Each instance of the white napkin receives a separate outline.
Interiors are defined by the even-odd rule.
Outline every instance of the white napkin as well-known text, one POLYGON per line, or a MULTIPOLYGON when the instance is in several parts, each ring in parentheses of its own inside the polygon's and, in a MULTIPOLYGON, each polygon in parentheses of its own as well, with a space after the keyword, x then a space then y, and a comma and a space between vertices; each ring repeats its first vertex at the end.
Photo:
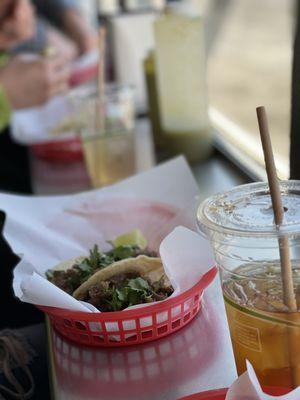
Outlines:
MULTIPOLYGON (((198 282, 204 273, 205 273, 214 265, 213 256, 207 248, 207 241, 194 232, 184 227, 178 227, 162 241, 160 248, 160 252, 166 273, 173 285, 175 290, 172 296, 175 296, 190 288, 198 282)), ((98 312, 98 310, 94 309, 75 299, 48 281, 44 276, 44 268, 42 264, 33 265, 23 258, 14 271, 14 284, 13 284, 15 295, 25 302, 39 305, 69 309, 75 311, 98 312)))
POLYGON ((225 400, 272 400, 276 399, 281 400, 300 400, 300 387, 285 395, 275 397, 271 395, 264 393, 259 383, 254 370, 254 369, 248 360, 247 362, 247 371, 238 378, 229 389, 227 394, 225 400))

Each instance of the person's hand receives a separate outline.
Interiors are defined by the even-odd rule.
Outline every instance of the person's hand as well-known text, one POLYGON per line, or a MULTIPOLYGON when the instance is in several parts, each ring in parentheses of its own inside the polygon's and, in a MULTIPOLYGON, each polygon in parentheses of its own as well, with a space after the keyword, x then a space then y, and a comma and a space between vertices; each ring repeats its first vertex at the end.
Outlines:
POLYGON ((29 0, 4 0, 0 7, 0 49, 7 50, 20 43, 29 39, 34 35, 35 29, 35 18, 33 6, 29 0))
POLYGON ((79 53, 77 47, 74 42, 67 37, 62 33, 55 29, 49 26, 47 33, 47 44, 50 49, 53 49, 54 54, 67 62, 72 62, 77 58, 79 53))
POLYGON ((65 13, 63 17, 63 26, 64 30, 69 37, 74 41, 78 48, 80 54, 83 54, 93 50, 98 47, 98 36, 96 31, 90 27, 84 17, 74 9, 68 9, 65 13))
POLYGON ((31 61, 26 60, 22 56, 18 56, 10 61, 7 66, 0 70, 0 84, 3 88, 13 109, 18 109, 36 106, 43 104, 55 95, 62 93, 68 89, 68 84, 70 77, 70 73, 69 64, 63 60, 56 58, 41 58, 31 61))

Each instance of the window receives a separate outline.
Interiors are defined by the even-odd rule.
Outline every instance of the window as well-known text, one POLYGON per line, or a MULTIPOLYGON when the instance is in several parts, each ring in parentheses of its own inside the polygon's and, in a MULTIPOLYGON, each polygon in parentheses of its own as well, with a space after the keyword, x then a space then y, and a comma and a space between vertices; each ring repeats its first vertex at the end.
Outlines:
MULTIPOLYGON (((265 105, 268 113, 271 136, 273 144, 278 173, 281 178, 289 178, 289 141, 290 119, 290 97, 294 1, 287 0, 215 0, 207 3, 207 11, 208 23, 212 24, 217 31, 213 43, 209 43, 208 72, 208 82, 211 108, 210 113, 213 124, 217 131, 217 145, 255 174, 259 178, 264 177, 263 159, 258 130, 255 108, 259 105, 265 105)), ((213 29, 207 26, 208 33, 213 29)))

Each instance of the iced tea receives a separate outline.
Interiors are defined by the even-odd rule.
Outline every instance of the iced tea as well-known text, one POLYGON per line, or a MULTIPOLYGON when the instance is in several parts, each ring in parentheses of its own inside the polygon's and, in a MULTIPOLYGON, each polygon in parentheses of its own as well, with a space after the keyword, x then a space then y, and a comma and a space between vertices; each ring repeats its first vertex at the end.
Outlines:
MULTIPOLYGON (((282 287, 279 264, 267 263, 263 267, 249 264, 236 269, 223 280, 223 291, 227 315, 238 374, 242 374, 246 369, 245 360, 248 359, 252 364, 262 385, 271 386, 292 387, 300 384, 299 378, 300 362, 300 313, 289 313, 282 300, 282 287)), ((298 304, 300 299, 300 269, 294 268, 294 281, 298 304)))
POLYGON ((136 170, 136 159, 134 137, 134 132, 123 132, 120 134, 112 134, 93 136, 84 139, 83 144, 84 155, 88 172, 91 180, 92 186, 96 188, 99 187, 109 185, 126 178, 134 174, 136 170))

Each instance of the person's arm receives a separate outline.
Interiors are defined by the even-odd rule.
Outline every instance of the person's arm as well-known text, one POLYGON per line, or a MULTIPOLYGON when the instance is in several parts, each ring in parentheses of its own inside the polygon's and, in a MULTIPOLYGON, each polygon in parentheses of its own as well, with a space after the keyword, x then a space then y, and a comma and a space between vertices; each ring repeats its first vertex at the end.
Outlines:
POLYGON ((85 18, 79 13, 77 9, 69 9, 64 13, 63 20, 63 28, 66 34, 76 43, 81 54, 91 51, 97 47, 98 42, 98 38, 95 30, 90 27, 87 22, 85 18))
POLYGON ((29 61, 20 56, 12 59, 5 66, 0 69, 0 131, 4 129, 9 121, 11 109, 15 110, 37 106, 43 104, 54 96, 67 90, 70 76, 70 72, 68 64, 63 60, 59 58, 39 58, 29 61))
POLYGON ((54 54, 68 62, 75 60, 78 56, 78 50, 76 44, 64 34, 59 30, 52 25, 52 26, 45 20, 38 17, 36 22, 37 28, 36 33, 34 38, 29 41, 24 42, 20 45, 13 48, 12 50, 12 54, 28 53, 37 53, 43 55, 49 51, 54 54))
POLYGON ((33 0, 35 7, 36 5, 37 12, 47 18, 51 22, 64 31, 65 34, 76 43, 78 49, 81 54, 89 51, 93 49, 97 46, 97 35, 95 30, 91 28, 86 20, 79 10, 77 0, 33 0))
POLYGON ((48 19, 53 24, 59 27, 63 27, 63 14, 68 10, 72 9, 78 10, 78 0, 31 0, 36 9, 37 13, 48 19))

